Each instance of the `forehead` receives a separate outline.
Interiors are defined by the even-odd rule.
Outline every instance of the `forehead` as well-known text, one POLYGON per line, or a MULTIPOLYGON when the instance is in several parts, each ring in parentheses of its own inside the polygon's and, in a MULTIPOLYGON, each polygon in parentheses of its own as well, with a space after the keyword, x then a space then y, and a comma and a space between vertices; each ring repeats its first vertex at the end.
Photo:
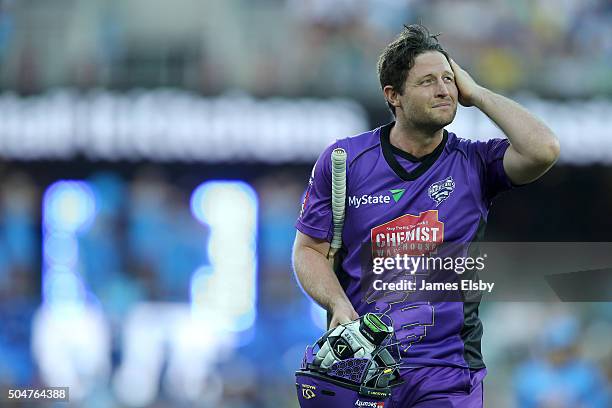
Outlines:
POLYGON ((443 54, 437 51, 428 51, 417 56, 414 61, 414 65, 410 70, 407 78, 414 79, 430 74, 439 74, 445 71, 452 72, 449 62, 443 54))

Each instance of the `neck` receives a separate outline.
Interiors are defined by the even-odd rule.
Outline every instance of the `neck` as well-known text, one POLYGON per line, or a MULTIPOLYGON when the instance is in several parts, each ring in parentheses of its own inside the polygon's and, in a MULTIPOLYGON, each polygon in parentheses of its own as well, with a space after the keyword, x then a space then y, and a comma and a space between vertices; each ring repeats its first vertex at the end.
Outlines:
POLYGON ((429 130, 421 128, 417 128, 397 119, 395 124, 391 130, 390 135, 390 141, 392 145, 418 158, 426 155, 434 151, 436 147, 440 144, 443 138, 444 130, 443 128, 436 130, 429 130))

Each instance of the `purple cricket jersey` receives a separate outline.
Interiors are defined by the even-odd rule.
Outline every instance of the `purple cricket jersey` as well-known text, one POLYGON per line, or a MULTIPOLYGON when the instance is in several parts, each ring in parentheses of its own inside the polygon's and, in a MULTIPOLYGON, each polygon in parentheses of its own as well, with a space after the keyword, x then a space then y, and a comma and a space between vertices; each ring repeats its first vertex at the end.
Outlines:
POLYGON ((335 273, 359 316, 369 312, 386 313, 391 318, 401 349, 403 366, 443 366, 484 368, 480 347, 482 325, 478 315, 478 303, 419 301, 407 301, 401 292, 386 292, 385 296, 373 302, 367 300, 362 289, 364 248, 369 248, 374 256, 388 256, 434 249, 444 243, 468 244, 482 237, 492 199, 499 193, 513 187, 503 168, 503 156, 510 143, 505 139, 493 139, 486 142, 469 141, 445 130, 443 140, 433 152, 419 159, 390 144, 390 132, 393 122, 375 130, 337 141, 323 152, 314 166, 296 228, 310 237, 332 241, 331 191, 331 151, 339 146, 347 152, 347 198, 340 266, 335 273))

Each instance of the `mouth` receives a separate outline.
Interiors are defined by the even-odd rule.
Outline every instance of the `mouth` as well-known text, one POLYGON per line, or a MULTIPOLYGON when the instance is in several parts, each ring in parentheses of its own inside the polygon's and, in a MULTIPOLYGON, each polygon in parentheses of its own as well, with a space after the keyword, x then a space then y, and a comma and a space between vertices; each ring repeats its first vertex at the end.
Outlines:
POLYGON ((449 102, 443 102, 445 103, 440 103, 433 106, 431 107, 434 108, 439 108, 450 107, 453 105, 449 102))

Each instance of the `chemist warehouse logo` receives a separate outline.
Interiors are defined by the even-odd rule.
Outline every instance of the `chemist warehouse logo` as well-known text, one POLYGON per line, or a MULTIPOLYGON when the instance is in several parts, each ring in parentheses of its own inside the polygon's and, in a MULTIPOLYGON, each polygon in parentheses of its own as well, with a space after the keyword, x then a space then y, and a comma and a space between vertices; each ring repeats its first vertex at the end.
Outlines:
POLYGON ((430 254, 435 251, 438 246, 444 242, 444 223, 438 219, 438 210, 429 210, 416 215, 406 214, 383 224, 375 227, 371 229, 371 233, 372 253, 374 257, 393 257, 397 255, 419 256, 430 254))
POLYGON ((386 194, 374 195, 366 194, 359 196, 349 196, 348 203, 349 207, 360 208, 361 206, 381 204, 389 204, 392 202, 397 203, 402 197, 404 195, 405 189, 393 189, 388 191, 391 194, 386 194))

